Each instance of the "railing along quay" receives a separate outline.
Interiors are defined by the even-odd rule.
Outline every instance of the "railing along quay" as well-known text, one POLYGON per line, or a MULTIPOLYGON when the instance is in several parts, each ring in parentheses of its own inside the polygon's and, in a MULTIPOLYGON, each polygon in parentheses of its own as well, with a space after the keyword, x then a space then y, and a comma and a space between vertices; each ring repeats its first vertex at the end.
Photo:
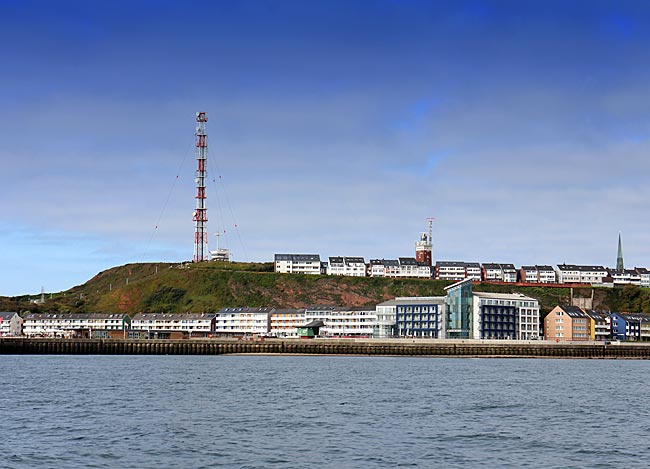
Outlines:
POLYGON ((162 340, 77 339, 0 338, 0 354, 51 354, 156 355, 202 355, 249 354, 364 355, 369 356, 412 356, 449 357, 453 356, 476 357, 600 358, 650 359, 650 344, 640 343, 628 343, 612 344, 600 343, 570 344, 539 341, 520 343, 513 341, 476 341, 419 340, 401 339, 382 340, 378 339, 314 339, 310 340, 288 339, 246 340, 220 339, 162 340))

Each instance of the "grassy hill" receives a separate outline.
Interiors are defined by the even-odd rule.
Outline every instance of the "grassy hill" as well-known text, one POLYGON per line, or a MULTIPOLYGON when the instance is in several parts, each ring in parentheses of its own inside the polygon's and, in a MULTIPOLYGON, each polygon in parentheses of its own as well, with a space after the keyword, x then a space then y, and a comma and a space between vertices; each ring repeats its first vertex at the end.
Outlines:
MULTIPOLYGON (((132 314, 139 312, 212 312, 224 307, 243 306, 300 307, 318 304, 346 306, 372 306, 396 296, 436 296, 444 294, 444 289, 450 282, 430 280, 343 277, 277 274, 273 272, 273 264, 237 263, 168 264, 164 263, 145 263, 120 266, 101 272, 84 284, 56 294, 48 295, 45 304, 38 305, 31 302, 32 297, 0 298, 0 309, 39 312, 124 312, 132 314)), ((617 289, 594 288, 594 303, 596 307, 615 311, 650 312, 650 290, 631 286, 617 289)), ((540 300, 543 314, 548 312, 552 307, 569 301, 571 290, 564 288, 529 287, 505 285, 479 284, 474 287, 475 291, 520 292, 540 300)), ((590 297, 591 288, 574 289, 574 296, 590 297)))

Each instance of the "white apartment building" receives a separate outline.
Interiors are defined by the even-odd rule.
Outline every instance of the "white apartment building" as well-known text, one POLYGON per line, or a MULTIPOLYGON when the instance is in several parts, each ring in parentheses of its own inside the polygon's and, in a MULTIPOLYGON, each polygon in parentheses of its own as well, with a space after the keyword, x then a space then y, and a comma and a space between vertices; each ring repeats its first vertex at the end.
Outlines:
POLYGON ((325 325, 320 330, 320 334, 330 337, 372 337, 374 332, 377 319, 377 315, 375 309, 357 308, 345 308, 326 306, 314 306, 305 309, 305 321, 308 323, 317 320, 323 321, 325 325))
POLYGON ((435 267, 435 279, 454 281, 459 281, 468 278, 474 281, 481 281, 481 268, 478 262, 438 261, 437 261, 435 267))
POLYGON ((401 270, 399 261, 395 259, 396 260, 391 259, 391 260, 384 260, 385 272, 385 276, 392 278, 398 278, 401 274, 401 270))
POLYGON ((487 263, 482 264, 483 281, 490 281, 514 283, 517 281, 517 271, 513 264, 487 263))
POLYGON ((641 286, 641 274, 635 270, 629 269, 625 269, 621 271, 615 270, 608 270, 609 275, 613 280, 613 285, 625 285, 629 284, 634 285, 641 286))
POLYGON ((503 281, 510 283, 517 283, 517 271, 513 264, 501 264, 502 270, 503 281))
POLYGON ((323 329, 326 335, 336 337, 372 337, 376 320, 376 313, 374 309, 361 308, 357 309, 345 308, 342 308, 332 311, 331 316, 325 324, 323 329))
POLYGON ((414 258, 406 258, 402 257, 398 259, 399 263, 399 267, 400 271, 399 276, 405 278, 431 278, 431 266, 423 262, 419 262, 414 258))
POLYGON ((395 336, 396 316, 396 308, 397 302, 395 298, 394 300, 389 300, 379 304, 376 307, 376 314, 377 318, 374 330, 373 336, 377 338, 386 338, 395 336))
POLYGON ((20 336, 23 331, 23 320, 17 312, 0 312, 0 336, 20 336))
POLYGON ((316 254, 275 254, 275 272, 280 273, 293 273, 304 274, 321 275, 321 265, 320 256, 316 254))
POLYGON ((643 287, 650 287, 650 272, 647 268, 643 268, 635 267, 635 269, 639 275, 640 279, 640 285, 643 287))
POLYGON ((190 338, 193 333, 199 336, 207 335, 215 330, 215 314, 201 313, 138 313, 133 318, 131 322, 131 329, 138 331, 161 332, 180 332, 187 333, 190 338))
POLYGON ((536 266, 522 266, 520 269, 520 276, 521 282, 526 283, 539 283, 539 278, 538 271, 536 266))
POLYGON ((237 337, 247 335, 267 335, 270 331, 271 317, 275 308, 263 307, 256 308, 244 307, 237 308, 223 308, 216 314, 214 331, 216 335, 237 337))
POLYGON ((586 266, 566 264, 558 264, 557 275, 558 283, 573 283, 596 284, 602 284, 605 277, 608 277, 608 271, 602 266, 586 266))
POLYGON ((372 277, 387 277, 386 273, 385 260, 383 259, 371 259, 369 263, 368 275, 372 277))
POLYGON ((466 271, 466 278, 470 279, 473 281, 481 281, 481 268, 479 262, 469 262, 465 263, 466 271))
POLYGON ((365 277, 366 275, 366 265, 363 257, 338 257, 329 257, 328 275, 350 276, 365 277))
POLYGON ((501 265, 497 263, 482 263, 482 270, 483 276, 482 280, 487 281, 503 281, 503 277, 502 272, 501 265))
POLYGON ((128 329, 131 321, 129 315, 117 313, 91 313, 89 314, 30 314, 24 318, 23 327, 23 333, 28 336, 39 336, 52 337, 56 336, 69 337, 76 335, 87 333, 92 336, 92 331, 115 331, 128 329))
POLYGON ((270 331, 270 335, 274 337, 298 337, 297 328, 305 325, 306 323, 305 309, 275 309, 271 314, 270 331))
POLYGON ((484 292, 472 292, 472 337, 477 339, 486 338, 509 338, 515 340, 525 340, 536 339, 540 337, 540 309, 538 300, 521 294, 490 293, 484 292))
POLYGON ((550 284, 557 283, 557 278, 556 273, 552 266, 543 265, 539 265, 535 267, 537 267, 539 279, 539 283, 550 284))
POLYGON ((557 283, 555 270, 551 266, 539 265, 533 266, 522 266, 520 270, 520 278, 523 283, 542 283, 546 284, 557 283))

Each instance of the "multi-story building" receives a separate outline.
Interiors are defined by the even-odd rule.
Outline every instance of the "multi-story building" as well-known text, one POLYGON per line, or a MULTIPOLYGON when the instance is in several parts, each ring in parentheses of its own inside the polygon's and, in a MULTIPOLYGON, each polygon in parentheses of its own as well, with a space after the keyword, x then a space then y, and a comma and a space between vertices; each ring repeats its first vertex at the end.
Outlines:
POLYGON ((583 310, 589 319, 589 337, 591 340, 604 341, 611 338, 611 331, 610 324, 608 320, 609 313, 599 312, 592 310, 583 310))
POLYGON ((131 319, 127 314, 113 313, 92 313, 70 314, 39 314, 33 313, 26 316, 23 323, 23 333, 28 336, 61 337, 98 337, 117 336, 130 328, 131 319))
POLYGON ((431 278, 431 266, 425 262, 419 262, 414 258, 409 258, 401 257, 398 259, 400 268, 400 272, 399 276, 406 278, 431 278))
POLYGON ((168 338, 193 337, 204 337, 210 335, 215 331, 216 323, 215 314, 203 313, 138 313, 133 318, 131 322, 131 327, 132 331, 137 331, 146 332, 146 338, 157 338, 164 339, 168 338))
POLYGON ((23 329, 23 320, 17 312, 0 312, 0 336, 18 336, 22 335, 23 329))
POLYGON ((644 341, 650 341, 650 314, 636 314, 639 320, 640 328, 639 336, 639 340, 644 341))
POLYGON ((539 283, 539 275, 536 266, 521 266, 519 273, 520 281, 524 283, 539 283))
POLYGON ((395 278, 400 277, 401 271, 399 260, 395 259, 388 259, 384 261, 385 271, 385 277, 395 278))
POLYGON ((610 321, 611 333, 612 338, 616 340, 639 340, 641 327, 641 319, 626 313, 618 313, 612 312, 609 317, 610 321))
POLYGON ((517 279, 517 270, 513 264, 501 264, 502 271, 503 281, 509 283, 516 283, 517 279))
POLYGON ((376 315, 377 317, 373 333, 373 337, 378 338, 396 337, 396 311, 397 299, 392 299, 376 305, 376 315))
POLYGON ((277 309, 272 312, 271 316, 270 335, 274 337, 297 337, 297 329, 305 325, 305 309, 277 309))
POLYGON ((637 313, 636 314, 628 313, 611 313, 609 317, 611 326, 611 335, 613 339, 620 340, 625 340, 646 341, 650 340, 650 315, 637 313))
POLYGON ((275 272, 282 273, 287 273, 310 274, 317 275, 321 274, 321 265, 320 256, 316 254, 275 254, 275 272))
POLYGON ((330 337, 372 337, 373 335, 377 319, 375 308, 347 308, 328 306, 313 306, 305 308, 305 322, 321 321, 325 324, 320 329, 320 334, 330 337))
POLYGON ((394 322, 396 335, 402 337, 414 337, 445 338, 445 333, 444 321, 446 310, 446 297, 399 297, 395 299, 395 315, 394 322))
POLYGON ((628 284, 640 286, 641 284, 641 274, 637 270, 633 269, 613 270, 608 270, 608 275, 612 278, 614 286, 621 285, 628 285, 628 284))
POLYGON ((558 264, 557 275, 558 283, 565 283, 602 284, 604 279, 608 276, 608 271, 602 266, 586 266, 567 264, 558 264))
POLYGON ((650 271, 646 268, 639 267, 635 267, 636 272, 639 274, 641 287, 650 287, 650 271))
POLYGON ((466 278, 467 278, 473 281, 481 281, 482 272, 480 264, 477 262, 465 262, 466 274, 466 278))
POLYGON ((538 282, 545 284, 552 284, 557 283, 557 276, 555 271, 552 266, 546 265, 537 265, 538 277, 538 282))
POLYGON ((479 263, 473 262, 443 261, 437 261, 435 267, 435 272, 434 274, 436 279, 452 281, 460 281, 466 279, 477 281, 481 281, 481 269, 479 263))
POLYGON ((219 336, 234 337, 267 335, 270 331, 271 317, 275 309, 268 307, 259 307, 255 308, 247 307, 239 307, 235 308, 222 308, 216 315, 214 333, 219 336))
POLYGON ((329 257, 328 275, 351 276, 366 277, 366 265, 363 257, 344 257, 329 257))
POLYGON ((537 339, 540 335, 540 312, 538 300, 518 293, 511 294, 501 293, 473 292, 472 297, 472 337, 479 339, 501 339, 524 340, 537 339))
POLYGON ((520 269, 520 281, 524 283, 541 283, 546 284, 557 283, 555 270, 551 266, 539 265, 535 265, 533 266, 522 266, 520 269))
POLYGON ((385 260, 383 259, 371 259, 367 267, 367 276, 374 277, 387 277, 386 273, 385 260))
POLYGON ((548 340, 553 340, 558 341, 563 340, 571 340, 575 341, 580 340, 589 340, 591 327, 590 322, 590 317, 581 309, 575 306, 556 306, 545 318, 544 322, 545 338, 548 340))
POLYGON ((372 337, 377 317, 374 307, 372 308, 338 308, 332 312, 330 318, 326 321, 323 329, 326 335, 332 337, 372 337))
POLYGON ((514 283, 517 281, 517 271, 513 264, 485 263, 482 266, 482 280, 486 281, 490 281, 514 283))
POLYGON ((445 287, 446 295, 445 336, 448 338, 472 338, 472 309, 473 305, 472 292, 472 280, 468 278, 445 287))

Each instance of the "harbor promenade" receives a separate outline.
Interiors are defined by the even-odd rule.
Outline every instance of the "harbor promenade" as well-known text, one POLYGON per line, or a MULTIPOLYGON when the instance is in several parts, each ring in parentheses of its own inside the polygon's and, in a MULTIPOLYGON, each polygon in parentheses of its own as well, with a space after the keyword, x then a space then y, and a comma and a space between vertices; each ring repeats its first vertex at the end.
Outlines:
POLYGON ((211 355, 234 354, 269 354, 344 355, 387 356, 476 357, 551 358, 650 359, 650 344, 625 342, 620 343, 586 342, 512 341, 423 339, 264 339, 248 340, 224 339, 156 340, 81 339, 16 338, 0 338, 0 354, 72 354, 135 355, 211 355))

